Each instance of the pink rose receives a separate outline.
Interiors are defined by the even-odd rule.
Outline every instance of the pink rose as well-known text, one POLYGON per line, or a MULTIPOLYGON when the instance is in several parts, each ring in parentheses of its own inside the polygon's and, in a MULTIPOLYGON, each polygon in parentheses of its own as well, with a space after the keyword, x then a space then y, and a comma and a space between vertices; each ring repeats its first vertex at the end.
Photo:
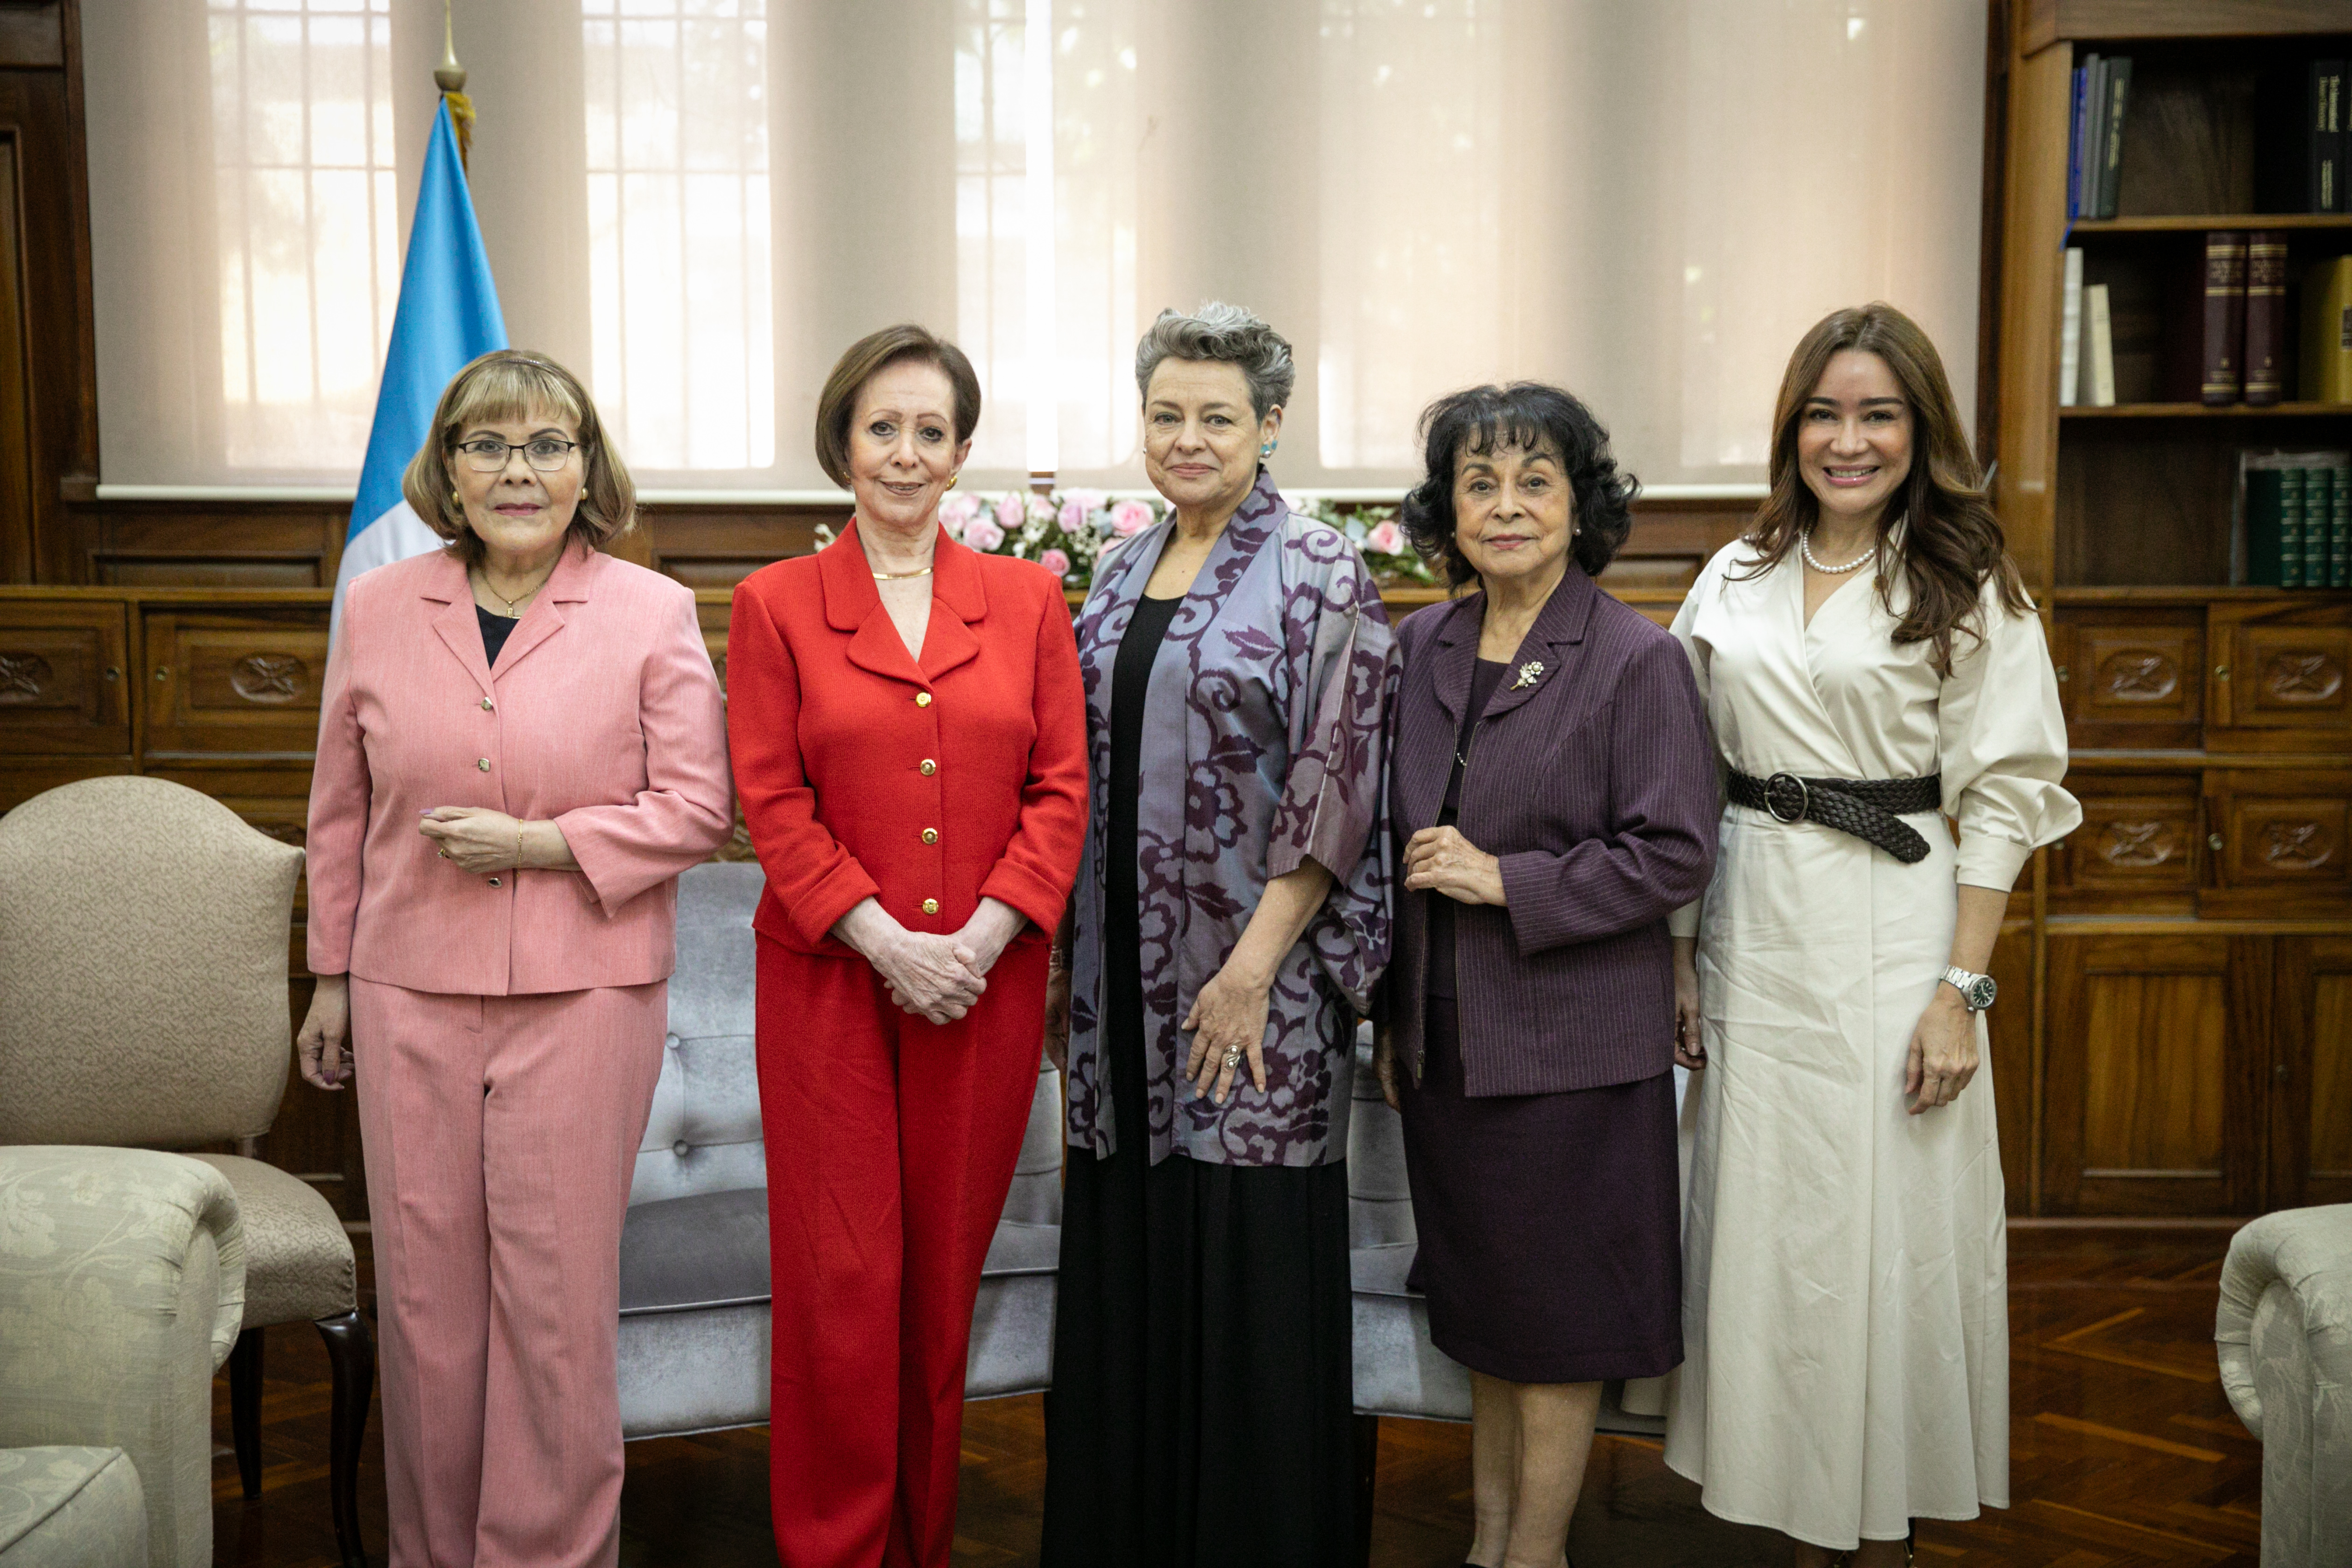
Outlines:
POLYGON ((1038 557, 1038 563, 1058 578, 1066 579, 1071 570, 1072 564, 1070 557, 1059 548, 1048 548, 1038 557))
POLYGON ((1027 510, 1025 498, 1016 491, 1007 493, 995 504, 994 516, 1001 528, 1008 530, 1021 527, 1027 510))
POLYGON ((1056 521, 1057 514, 1054 507, 1050 505, 1045 498, 1033 495, 1027 500, 1026 516, 1029 521, 1049 524, 1056 521))
POLYGON ((1370 552, 1384 554, 1402 554, 1408 549, 1408 543, 1399 524, 1392 519, 1382 521, 1371 529, 1366 536, 1365 548, 1370 552))
POLYGON ((1062 498, 1066 505, 1076 504, 1083 513, 1100 510, 1107 504, 1108 497, 1103 490, 1086 488, 1075 488, 1062 491, 1062 498))
POLYGON ((966 525, 982 511, 984 504, 978 496, 968 492, 952 493, 940 503, 938 515, 941 528, 952 538, 961 538, 966 525))
POLYGON ((1056 519, 1059 526, 1066 534, 1076 534, 1085 527, 1087 509, 1076 499, 1066 499, 1056 519))
POLYGON ((1130 537, 1151 526, 1154 521, 1150 506, 1138 499, 1131 498, 1119 501, 1111 510, 1111 530, 1118 538, 1130 537))
POLYGON ((993 552, 1001 547, 1006 537, 1004 531, 987 516, 976 517, 966 524, 962 535, 962 542, 973 549, 984 552, 993 552))

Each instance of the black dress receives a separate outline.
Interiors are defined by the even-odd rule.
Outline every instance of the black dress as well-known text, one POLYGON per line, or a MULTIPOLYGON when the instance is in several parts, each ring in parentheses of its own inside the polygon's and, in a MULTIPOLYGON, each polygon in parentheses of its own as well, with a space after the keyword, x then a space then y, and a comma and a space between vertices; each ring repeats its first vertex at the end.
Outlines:
POLYGON ((1150 664, 1181 600, 1141 597, 1114 663, 1107 835, 1103 1026, 1118 1152, 1102 1159, 1081 1148, 1067 1149, 1052 1391, 1045 1397, 1047 1464, 1041 1562, 1045 1568, 1351 1568, 1357 1561, 1352 1503, 1352 1310, 1349 1282, 1347 1175, 1344 1161, 1309 1167, 1248 1167, 1200 1163, 1178 1153, 1150 1164, 1136 856, 1139 760, 1150 664))
MULTIPOLYGON (((1679 1182, 1672 1070, 1633 1082, 1561 1093, 1472 1098, 1466 1095, 1456 1006, 1454 900, 1423 891, 1403 896, 1431 899, 1422 1080, 1400 1074, 1407 1174, 1420 1244, 1407 1284, 1426 1295, 1433 1344, 1468 1368, 1513 1383, 1570 1384, 1662 1375, 1682 1361, 1679 1247, 1679 1182)), ((1508 666, 1482 659, 1476 663, 1439 826, 1456 822, 1465 761, 1478 721, 1508 666)))

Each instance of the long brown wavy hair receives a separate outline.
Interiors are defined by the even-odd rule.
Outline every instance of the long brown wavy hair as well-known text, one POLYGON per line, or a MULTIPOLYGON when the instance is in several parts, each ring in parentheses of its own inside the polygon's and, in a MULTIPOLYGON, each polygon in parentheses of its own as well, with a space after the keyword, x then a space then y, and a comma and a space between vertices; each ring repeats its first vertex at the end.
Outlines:
MULTIPOLYGON (((1940 358, 1929 337, 1904 312, 1884 302, 1834 311, 1809 331, 1791 356, 1777 397, 1770 468, 1771 488, 1746 538, 1756 558, 1751 576, 1782 562, 1819 517, 1819 502, 1800 472, 1799 427, 1806 405, 1835 354, 1849 350, 1876 354, 1895 376, 1913 416, 1912 466, 1900 493, 1891 498, 1878 522, 1881 542, 1898 521, 1907 518, 1898 559, 1909 589, 1909 603, 1892 636, 1896 645, 1929 641, 1935 669, 1948 676, 1956 630, 1981 639, 1979 618, 1983 584, 1993 578, 2001 605, 2012 615, 2029 607, 2021 579, 2005 549, 2004 533, 1991 508, 1940 358)), ((1895 613, 1888 574, 1880 574, 1877 592, 1890 616, 1895 613)))

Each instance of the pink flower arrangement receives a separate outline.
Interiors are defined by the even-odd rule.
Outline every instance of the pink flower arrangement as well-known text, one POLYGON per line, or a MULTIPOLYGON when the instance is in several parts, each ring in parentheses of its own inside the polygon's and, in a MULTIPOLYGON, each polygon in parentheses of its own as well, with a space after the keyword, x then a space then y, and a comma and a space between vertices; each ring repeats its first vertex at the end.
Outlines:
POLYGON ((1391 518, 1378 523, 1366 535, 1364 546, 1367 551, 1383 554, 1402 554, 1409 549, 1409 543, 1398 523, 1391 518))
POLYGON ((1038 563, 1060 579, 1066 579, 1071 570, 1072 563, 1066 552, 1057 548, 1048 548, 1039 554, 1038 563))
MULTIPOLYGON (((1006 536, 1003 529, 991 516, 975 516, 964 525, 961 541, 971 548, 984 552, 993 552, 1001 547, 1006 536)), ((1003 510, 1000 506, 997 512, 1001 517, 1003 510)))
POLYGON ((1066 496, 1057 518, 1058 524, 1066 534, 1076 534, 1085 525, 1088 508, 1074 498, 1066 496))
POLYGON ((1131 537, 1152 525, 1154 519, 1151 508, 1140 500, 1130 498, 1119 501, 1111 510, 1111 528, 1113 534, 1118 538, 1131 537))
POLYGON ((938 515, 941 528, 951 538, 961 539, 970 521, 981 513, 985 504, 979 496, 967 492, 952 493, 940 503, 938 515))
POLYGON ((1065 514, 1068 504, 1076 504, 1079 509, 1081 516, 1102 509, 1108 503, 1108 493, 1099 489, 1085 488, 1075 488, 1060 492, 1066 504, 1065 514))
MULTIPOLYGON (((1026 503, 1024 496, 1017 491, 1006 493, 997 503, 994 509, 995 521, 1002 530, 1011 530, 1020 528, 1025 520, 1026 503)), ((992 551, 996 546, 992 544, 985 547, 992 551)), ((998 542, 1003 542, 1001 533, 998 542)))

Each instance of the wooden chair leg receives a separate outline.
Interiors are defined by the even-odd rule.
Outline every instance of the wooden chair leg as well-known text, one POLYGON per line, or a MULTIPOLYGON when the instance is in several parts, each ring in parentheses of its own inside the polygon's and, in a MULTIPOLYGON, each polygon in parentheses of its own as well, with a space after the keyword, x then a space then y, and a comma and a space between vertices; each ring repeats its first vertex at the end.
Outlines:
POLYGON ((342 1568, 368 1568, 361 1541, 356 1493, 360 1457, 372 1399, 374 1362, 373 1340, 365 1320, 356 1310, 316 1321, 329 1353, 331 1372, 330 1504, 342 1568))
POLYGON ((249 1501, 260 1496, 259 1415, 264 1375, 264 1331, 258 1328, 242 1331, 228 1359, 232 1440, 244 1498, 249 1501))
POLYGON ((1381 1420, 1377 1415, 1358 1413, 1354 1417, 1355 1517, 1360 1562, 1368 1568, 1371 1559, 1371 1532, 1381 1420))

